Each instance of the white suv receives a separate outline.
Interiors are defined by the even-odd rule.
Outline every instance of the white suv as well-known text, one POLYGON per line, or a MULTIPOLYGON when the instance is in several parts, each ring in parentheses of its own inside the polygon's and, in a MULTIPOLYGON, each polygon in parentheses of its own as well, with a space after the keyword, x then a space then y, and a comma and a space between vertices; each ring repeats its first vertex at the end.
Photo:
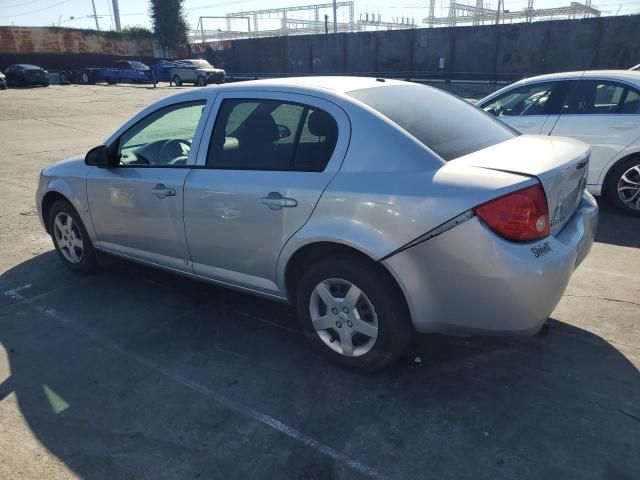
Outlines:
POLYGON ((594 71, 561 73, 539 76, 523 80, 508 86, 479 101, 478 106, 510 126, 525 134, 567 136, 579 139, 590 144, 592 148, 588 176, 588 188, 594 195, 605 195, 618 207, 628 213, 640 216, 640 71, 621 70, 617 71, 594 71))

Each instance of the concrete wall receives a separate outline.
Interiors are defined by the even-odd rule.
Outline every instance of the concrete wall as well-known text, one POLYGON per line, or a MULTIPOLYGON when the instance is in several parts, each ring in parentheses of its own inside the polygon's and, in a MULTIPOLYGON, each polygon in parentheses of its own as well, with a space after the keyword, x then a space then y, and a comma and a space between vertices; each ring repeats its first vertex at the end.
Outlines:
POLYGON ((469 27, 423 29, 281 37, 226 41, 223 50, 213 50, 207 45, 192 45, 193 53, 200 54, 234 74, 249 73, 282 74, 339 73, 392 73, 409 77, 408 71, 450 78, 509 80, 527 75, 590 68, 627 68, 640 62, 640 15, 627 16, 469 27), (445 58, 445 69, 441 72, 438 67, 441 58, 445 58))
POLYGON ((13 63, 34 63, 45 68, 78 68, 108 65, 115 59, 124 58, 133 58, 145 61, 152 62, 154 55, 151 39, 119 37, 94 31, 60 28, 22 27, 2 26, 0 30, 0 68, 4 68, 13 63))

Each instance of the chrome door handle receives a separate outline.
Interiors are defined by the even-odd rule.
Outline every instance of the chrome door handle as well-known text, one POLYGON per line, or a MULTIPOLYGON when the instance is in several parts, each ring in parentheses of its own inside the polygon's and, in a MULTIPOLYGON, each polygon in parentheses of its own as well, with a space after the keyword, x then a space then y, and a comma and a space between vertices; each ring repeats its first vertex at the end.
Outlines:
POLYGON ((163 184, 158 184, 150 191, 159 198, 163 199, 163 198, 176 195, 176 190, 172 188, 168 188, 163 184))
POLYGON ((612 128, 619 129, 632 129, 637 127, 638 125, 635 123, 618 123, 620 124, 616 124, 612 125, 612 128))
POLYGON ((265 197, 261 197, 261 203, 267 205, 272 210, 278 210, 284 207, 292 208, 298 205, 297 199, 283 197, 279 192, 271 192, 265 197))

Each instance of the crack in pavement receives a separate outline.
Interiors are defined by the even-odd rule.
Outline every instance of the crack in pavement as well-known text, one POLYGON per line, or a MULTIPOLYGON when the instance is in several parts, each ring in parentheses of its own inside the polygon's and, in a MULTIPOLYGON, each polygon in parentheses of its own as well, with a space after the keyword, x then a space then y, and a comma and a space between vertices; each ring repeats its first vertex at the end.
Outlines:
POLYGON ((585 298, 590 298, 602 300, 607 301, 616 302, 634 305, 635 306, 640 306, 640 303, 638 303, 630 301, 611 298, 607 297, 600 297, 592 295, 580 295, 567 294, 563 295, 566 297, 585 298))

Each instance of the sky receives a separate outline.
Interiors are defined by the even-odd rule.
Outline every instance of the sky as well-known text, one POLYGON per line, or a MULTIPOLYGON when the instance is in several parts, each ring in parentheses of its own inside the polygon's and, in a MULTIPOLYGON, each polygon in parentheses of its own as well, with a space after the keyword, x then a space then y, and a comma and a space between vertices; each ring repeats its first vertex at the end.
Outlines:
MULTIPOLYGON (((47 26, 56 25, 79 28, 95 28, 91 0, 0 0, 0 25, 35 26, 47 26)), ((222 16, 228 13, 241 11, 311 4, 314 0, 186 0, 185 9, 188 20, 192 28, 196 27, 200 16, 222 16)), ((364 18, 365 12, 380 14, 383 21, 391 21, 395 18, 408 17, 418 22, 428 15, 428 0, 397 0, 393 2, 386 0, 355 0, 355 19, 364 18)), ((118 0, 122 26, 141 26, 150 27, 150 19, 148 13, 148 0, 118 0)), ((592 0, 592 6, 599 9, 606 15, 640 13, 640 0, 592 0)), ((112 0, 94 0, 101 29, 114 29, 112 13, 112 0)), ((534 8, 542 8, 568 6, 572 0, 534 0, 534 8)), ((520 10, 526 7, 528 0, 505 0, 505 10, 520 10)), ((436 0, 436 16, 446 16, 450 0, 436 0)), ((225 28, 224 20, 206 20, 205 29, 225 28)), ((484 8, 495 8, 499 0, 483 0, 484 8)), ((346 20, 347 8, 338 9, 339 21, 346 20)), ((475 4, 477 0, 456 0, 462 3, 475 4)), ((315 0, 318 3, 330 3, 331 0, 315 0)), ((311 18, 300 13, 299 18, 311 18)))

